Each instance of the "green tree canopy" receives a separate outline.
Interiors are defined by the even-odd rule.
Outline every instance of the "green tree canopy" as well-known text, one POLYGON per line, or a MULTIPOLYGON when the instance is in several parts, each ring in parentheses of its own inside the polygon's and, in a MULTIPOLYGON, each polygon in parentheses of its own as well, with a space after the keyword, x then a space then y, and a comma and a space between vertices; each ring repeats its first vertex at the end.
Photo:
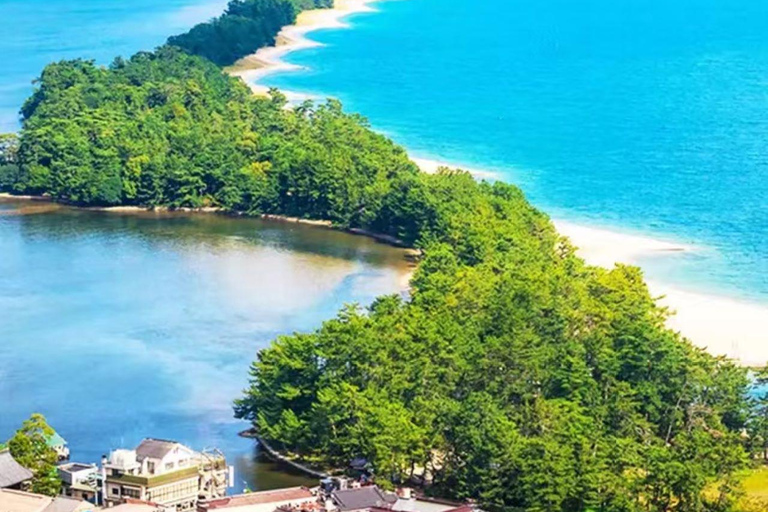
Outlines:
POLYGON ((48 424, 43 415, 36 413, 31 415, 29 419, 24 421, 22 426, 8 442, 7 445, 14 459, 21 465, 32 471, 33 475, 31 490, 33 492, 50 496, 55 496, 59 494, 61 489, 61 484, 56 467, 58 456, 55 450, 47 445, 47 441, 55 432, 48 424))

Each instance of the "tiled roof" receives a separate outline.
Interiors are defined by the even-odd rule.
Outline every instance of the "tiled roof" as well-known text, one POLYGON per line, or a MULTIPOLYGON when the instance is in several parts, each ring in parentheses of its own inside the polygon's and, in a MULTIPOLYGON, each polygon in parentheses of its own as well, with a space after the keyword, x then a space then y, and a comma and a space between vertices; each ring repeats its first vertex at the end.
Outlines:
POLYGON ((162 459, 175 448, 178 444, 177 442, 171 441, 147 438, 142 441, 136 449, 137 458, 141 460, 145 458, 162 459))
POLYGON ((41 512, 52 502, 52 498, 45 496, 33 494, 15 490, 6 490, 0 489, 0 509, 4 512, 41 512))
POLYGON ((365 509, 375 507, 384 507, 397 501, 397 496, 382 492, 378 487, 372 486, 355 489, 337 490, 332 493, 332 498, 341 511, 348 511, 365 509))
POLYGON ((33 475, 31 471, 17 463, 8 450, 0 451, 0 488, 5 488, 17 485, 27 480, 31 479, 33 475))
POLYGON ((93 509, 93 506, 86 502, 60 496, 52 498, 47 496, 14 490, 4 490, 0 489, 0 509, 4 512, 74 512, 93 509))
POLYGON ((81 500, 74 499, 60 496, 54 498, 50 504, 42 512, 74 512, 82 509, 88 504, 81 500))
POLYGON ((47 436, 46 441, 47 446, 52 447, 63 446, 67 445, 66 440, 62 437, 55 431, 49 436, 47 436))
POLYGON ((313 494, 310 490, 304 487, 294 487, 269 491, 255 492, 207 501, 207 508, 211 510, 215 509, 239 507, 261 504, 278 503, 296 500, 305 500, 313 498, 313 494))

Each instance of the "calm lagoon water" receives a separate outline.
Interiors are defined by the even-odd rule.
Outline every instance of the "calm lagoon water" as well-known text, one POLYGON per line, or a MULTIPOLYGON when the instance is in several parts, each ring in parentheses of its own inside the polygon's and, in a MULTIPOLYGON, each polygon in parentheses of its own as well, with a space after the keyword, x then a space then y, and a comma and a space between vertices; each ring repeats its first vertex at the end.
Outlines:
POLYGON ((312 330, 348 302, 367 304, 380 294, 398 292, 407 266, 402 251, 360 237, 300 225, 203 215, 134 215, 80 211, 47 205, 0 201, 0 439, 6 439, 31 412, 42 412, 71 444, 73 460, 95 462, 112 448, 131 447, 147 436, 176 439, 197 448, 220 447, 236 467, 239 490, 247 483, 253 489, 307 482, 300 477, 274 472, 273 466, 255 461, 253 442, 236 436, 247 425, 232 418, 231 402, 247 384, 248 367, 258 351, 280 334, 312 330))
POLYGON ((352 30, 318 31, 311 36, 326 45, 288 55, 287 61, 307 67, 305 71, 269 76, 265 83, 294 91, 340 98, 350 110, 364 113, 372 123, 419 156, 497 171, 501 178, 520 185, 532 201, 556 218, 694 244, 697 252, 642 263, 649 277, 689 289, 721 293, 768 303, 768 2, 761 0, 400 0, 375 3, 378 12, 351 16, 352 30))

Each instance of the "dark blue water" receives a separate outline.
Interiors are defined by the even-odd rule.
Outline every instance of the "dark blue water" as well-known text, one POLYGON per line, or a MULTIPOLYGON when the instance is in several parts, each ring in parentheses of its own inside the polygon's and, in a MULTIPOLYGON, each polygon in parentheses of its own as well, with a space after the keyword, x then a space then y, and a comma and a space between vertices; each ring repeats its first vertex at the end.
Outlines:
POLYGON ((768 2, 757 0, 487 0, 403 0, 376 3, 379 12, 352 16, 353 30, 319 31, 312 36, 326 46, 290 54, 288 61, 308 67, 308 71, 270 76, 266 83, 291 90, 339 98, 419 156, 497 170, 503 179, 519 184, 535 203, 557 218, 695 244, 697 252, 643 263, 649 277, 692 289, 711 291, 768 302, 768 2))
POLYGON ((2 62, 0 69, 0 133, 18 129, 18 110, 31 91, 33 81, 47 63, 64 59, 84 58, 92 59, 101 64, 108 64, 118 55, 128 56, 139 50, 151 49, 163 43, 169 35, 183 31, 197 23, 219 14, 226 4, 225 0, 0 0, 0 18, 4 28, 0 43, 0 55, 2 62))
POLYGON ((237 469, 237 490, 247 482, 252 489, 305 482, 254 463, 253 442, 236 436, 249 425, 233 419, 232 402, 247 385, 249 363, 277 335, 312 330, 348 302, 367 304, 380 294, 399 291, 406 266, 402 252, 367 239, 306 226, 201 215, 116 215, 0 201, 0 439, 7 439, 29 414, 40 411, 70 443, 74 461, 96 462, 113 448, 133 447, 145 436, 180 440, 199 450, 212 445, 222 449, 237 469))

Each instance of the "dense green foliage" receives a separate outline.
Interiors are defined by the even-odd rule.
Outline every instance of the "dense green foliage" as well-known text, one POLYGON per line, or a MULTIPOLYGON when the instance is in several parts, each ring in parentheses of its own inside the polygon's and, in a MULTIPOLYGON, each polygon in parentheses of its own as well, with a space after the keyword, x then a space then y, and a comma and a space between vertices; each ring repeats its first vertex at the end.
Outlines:
MULTIPOLYGON (((242 10, 282 5, 275 2, 232 2, 226 15, 187 34, 186 52, 171 45, 116 61, 107 69, 81 60, 53 63, 44 70, 35 93, 24 105, 21 141, 8 140, 0 166, 0 188, 17 193, 44 194, 79 205, 212 206, 248 214, 271 213, 330 220, 341 227, 366 229, 393 236, 424 251, 409 300, 382 296, 367 311, 351 306, 316 332, 282 337, 261 353, 251 369, 251 386, 236 405, 237 416, 253 421, 263 436, 286 450, 339 466, 360 455, 371 460, 380 478, 395 481, 424 475, 433 480, 432 493, 478 500, 490 510, 571 511, 667 511, 732 510, 736 473, 747 464, 749 449, 758 450, 759 415, 746 398, 747 377, 743 369, 702 352, 664 327, 666 312, 656 307, 637 268, 620 266, 610 271, 587 266, 556 232, 546 216, 528 204, 519 189, 502 183, 478 183, 467 173, 445 170, 433 175, 420 174, 403 149, 370 130, 363 118, 344 113, 337 102, 285 109, 285 99, 275 91, 270 98, 253 98, 244 84, 221 73, 194 45, 215 48, 216 23, 232 15, 250 19, 242 10), (749 442, 740 435, 745 428, 754 433, 749 442)), ((223 35, 213 60, 228 61, 245 49, 223 35)), ((280 10, 266 34, 274 32, 288 12, 280 10)))
POLYGON ((428 469, 440 494, 476 499, 492 510, 611 511, 716 510, 729 504, 734 473, 748 463, 740 432, 747 422, 746 373, 730 362, 703 353, 663 326, 666 313, 655 306, 636 268, 620 266, 610 271, 586 266, 556 234, 546 217, 532 208, 514 186, 478 184, 465 174, 444 172, 435 176, 421 176, 408 191, 419 203, 407 209, 428 220, 418 228, 426 255, 414 278, 411 300, 382 297, 367 312, 350 307, 315 333, 281 337, 259 355, 251 370, 251 387, 236 405, 237 416, 253 420, 261 435, 290 451, 341 466, 358 455, 371 459, 379 475, 399 482, 428 469), (715 481, 725 483, 713 504, 706 504, 702 490, 715 481))
POLYGON ((186 33, 168 38, 168 44, 179 47, 191 54, 205 57, 217 64, 223 66, 232 64, 239 59, 254 52, 263 46, 274 45, 276 36, 282 27, 294 23, 298 12, 305 9, 332 6, 332 0, 232 0, 222 15, 208 22, 198 24, 186 33))
POLYGON ((33 414, 6 444, 12 456, 19 464, 31 470, 33 474, 31 492, 52 496, 58 495, 61 489, 61 482, 56 467, 58 456, 55 450, 47 445, 47 439, 54 434, 54 430, 49 426, 42 414, 33 414))
MULTIPOLYGON (((126 61, 117 59, 108 70, 85 61, 65 61, 47 66, 36 91, 23 108, 24 122, 17 160, 20 168, 17 179, 4 188, 17 193, 48 194, 56 199, 82 205, 142 204, 195 207, 210 206, 251 213, 279 213, 332 220, 341 226, 374 229, 414 241, 418 219, 399 204, 400 198, 413 194, 411 185, 419 175, 404 151, 385 138, 368 129, 361 117, 344 114, 336 101, 318 107, 308 104, 294 110, 284 110, 285 101, 277 92, 270 99, 254 98, 242 82, 222 74, 213 64, 168 46, 153 53, 140 53, 126 61)), ((413 197, 414 202, 431 200, 413 197)))
POLYGON ((19 179, 19 171, 17 163, 18 145, 18 137, 14 134, 0 134, 0 191, 10 189, 19 179))

